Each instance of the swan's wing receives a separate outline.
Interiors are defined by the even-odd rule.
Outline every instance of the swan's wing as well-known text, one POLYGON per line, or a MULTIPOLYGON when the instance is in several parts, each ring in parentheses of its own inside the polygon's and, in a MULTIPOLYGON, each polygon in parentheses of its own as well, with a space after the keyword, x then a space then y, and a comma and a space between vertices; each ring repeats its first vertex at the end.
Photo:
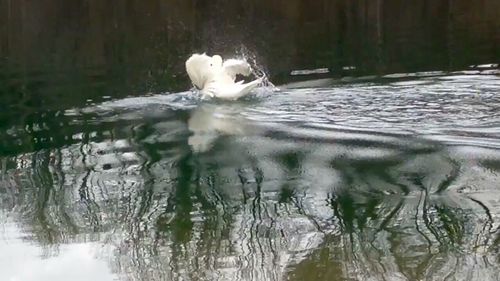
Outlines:
POLYGON ((255 80, 248 83, 237 83, 223 87, 218 88, 215 94, 215 97, 223 99, 234 100, 235 100, 244 96, 248 94, 262 82, 262 78, 260 78, 255 80))
POLYGON ((222 66, 225 73, 229 75, 233 80, 235 79, 237 74, 242 74, 240 75, 248 76, 250 75, 252 71, 250 66, 246 61, 235 59, 229 59, 225 61, 224 60, 223 66, 222 66))

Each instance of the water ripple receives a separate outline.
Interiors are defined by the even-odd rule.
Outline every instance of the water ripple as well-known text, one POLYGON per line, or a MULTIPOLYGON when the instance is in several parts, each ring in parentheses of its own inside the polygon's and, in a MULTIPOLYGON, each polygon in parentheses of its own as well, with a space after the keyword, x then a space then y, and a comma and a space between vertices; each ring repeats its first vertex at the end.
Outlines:
POLYGON ((123 280, 355 280, 498 280, 500 252, 500 197, 498 186, 500 179, 500 117, 499 78, 493 74, 423 75, 416 77, 385 77, 383 81, 336 83, 322 87, 283 86, 281 92, 263 88, 257 96, 237 102, 203 101, 193 92, 115 100, 88 107, 30 116, 22 125, 14 124, 6 130, 0 166, 0 213, 16 223, 4 226, 10 238, 37 244, 54 256, 62 245, 103 245, 101 259, 106 260, 113 273, 123 280))

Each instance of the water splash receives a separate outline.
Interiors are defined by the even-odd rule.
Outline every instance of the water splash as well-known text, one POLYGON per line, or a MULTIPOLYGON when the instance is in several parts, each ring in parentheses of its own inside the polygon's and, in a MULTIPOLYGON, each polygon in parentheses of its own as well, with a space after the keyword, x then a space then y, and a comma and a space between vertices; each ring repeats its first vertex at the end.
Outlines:
POLYGON ((243 44, 236 53, 238 58, 247 61, 250 65, 252 70, 252 74, 257 78, 262 78, 262 86, 270 89, 273 91, 279 91, 279 88, 274 85, 270 80, 270 76, 268 71, 266 67, 258 62, 258 57, 256 53, 250 50, 246 47, 243 44))

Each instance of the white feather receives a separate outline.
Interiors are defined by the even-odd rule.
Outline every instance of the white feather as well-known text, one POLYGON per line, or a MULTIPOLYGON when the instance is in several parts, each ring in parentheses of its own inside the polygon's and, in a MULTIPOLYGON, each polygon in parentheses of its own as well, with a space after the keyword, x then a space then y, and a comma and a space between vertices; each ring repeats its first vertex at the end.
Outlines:
POLYGON ((239 74, 247 76, 251 74, 251 67, 247 62, 242 60, 230 59, 223 62, 222 58, 217 55, 211 57, 205 54, 193 54, 186 62, 186 70, 193 84, 206 96, 234 100, 244 96, 249 93, 262 82, 262 78, 257 79, 248 83, 241 81, 235 82, 236 76, 239 74))

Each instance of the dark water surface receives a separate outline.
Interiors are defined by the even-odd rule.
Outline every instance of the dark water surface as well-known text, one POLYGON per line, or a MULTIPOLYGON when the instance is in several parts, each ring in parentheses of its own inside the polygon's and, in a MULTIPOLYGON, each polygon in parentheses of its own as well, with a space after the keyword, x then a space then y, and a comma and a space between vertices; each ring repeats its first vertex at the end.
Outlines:
POLYGON ((16 281, 111 280, 500 280, 500 69, 500 1, 341 1, 123 1, 49 1, 36 2, 0 0, 0 233, 0 280, 16 281), (199 49, 246 57, 280 86, 258 88, 253 96, 236 102, 202 100, 191 90, 183 69, 184 58, 199 49), (322 74, 304 75, 304 69, 321 69, 322 74))

